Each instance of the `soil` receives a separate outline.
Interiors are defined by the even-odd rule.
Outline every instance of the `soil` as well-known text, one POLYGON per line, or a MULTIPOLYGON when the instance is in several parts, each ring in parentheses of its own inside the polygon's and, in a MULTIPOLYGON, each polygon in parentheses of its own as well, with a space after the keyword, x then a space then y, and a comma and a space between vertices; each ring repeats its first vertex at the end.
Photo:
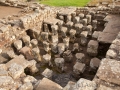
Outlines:
POLYGON ((19 13, 21 9, 19 8, 10 7, 6 6, 0 6, 0 18, 5 18, 6 16, 18 14, 19 13))

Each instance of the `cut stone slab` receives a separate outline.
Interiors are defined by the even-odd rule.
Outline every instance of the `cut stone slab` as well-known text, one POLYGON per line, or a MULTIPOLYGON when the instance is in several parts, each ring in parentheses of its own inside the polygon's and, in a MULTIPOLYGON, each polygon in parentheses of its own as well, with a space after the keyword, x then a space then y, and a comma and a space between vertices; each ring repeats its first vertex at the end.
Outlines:
POLYGON ((62 89, 65 90, 73 90, 73 88, 75 84, 75 82, 69 81, 67 85, 62 89))
POLYGON ((114 59, 109 59, 105 58, 103 59, 102 59, 101 63, 96 75, 102 80, 106 81, 107 82, 115 84, 120 85, 120 61, 118 61, 114 59))
POLYGON ((76 55, 75 55, 77 59, 78 62, 84 62, 85 58, 85 55, 82 53, 76 53, 76 55))
POLYGON ((79 74, 83 73, 85 69, 85 64, 77 62, 76 63, 73 67, 73 69, 74 73, 79 74))
POLYGON ((24 84, 17 90, 33 90, 33 86, 32 83, 28 82, 24 84))
POLYGON ((46 78, 43 78, 37 86, 35 90, 62 90, 63 88, 61 86, 54 82, 46 78))
POLYGON ((94 69, 98 68, 100 64, 100 60, 97 58, 92 58, 90 62, 90 67, 94 69))
POLYGON ((116 38, 117 34, 113 34, 104 32, 100 32, 99 34, 98 41, 104 43, 110 43, 110 45, 115 38, 116 38))
POLYGON ((49 19, 45 19, 44 22, 44 23, 52 25, 55 25, 61 20, 53 18, 47 18, 49 19))
POLYGON ((59 13, 59 15, 66 15, 64 16, 71 15, 75 10, 75 8, 69 8, 67 9, 62 9, 59 13))
POLYGON ((94 81, 87 80, 87 79, 82 78, 78 80, 73 89, 74 90, 96 90, 97 85, 96 84, 94 81))
POLYGON ((53 71, 47 68, 42 72, 42 75, 47 78, 51 78, 52 76, 53 71))

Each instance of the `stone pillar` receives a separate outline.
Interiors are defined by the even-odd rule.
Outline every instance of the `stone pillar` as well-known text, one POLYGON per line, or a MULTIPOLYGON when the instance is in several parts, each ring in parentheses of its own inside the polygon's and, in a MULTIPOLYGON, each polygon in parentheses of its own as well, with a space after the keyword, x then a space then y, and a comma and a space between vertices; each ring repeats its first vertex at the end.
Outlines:
POLYGON ((72 29, 71 29, 69 33, 70 33, 70 42, 74 43, 75 39, 76 39, 75 34, 76 34, 76 30, 72 29))
POLYGON ((87 41, 88 31, 83 31, 82 30, 81 35, 80 41, 81 45, 85 46, 87 43, 87 41))
POLYGON ((48 52, 50 51, 49 44, 48 42, 44 41, 43 42, 43 46, 45 51, 48 52))
POLYGON ((69 47, 69 42, 70 38, 68 37, 67 37, 63 39, 63 43, 65 44, 65 49, 67 50, 69 47))
POLYGON ((61 54, 65 51, 65 44, 63 43, 59 43, 58 46, 58 53, 61 54))

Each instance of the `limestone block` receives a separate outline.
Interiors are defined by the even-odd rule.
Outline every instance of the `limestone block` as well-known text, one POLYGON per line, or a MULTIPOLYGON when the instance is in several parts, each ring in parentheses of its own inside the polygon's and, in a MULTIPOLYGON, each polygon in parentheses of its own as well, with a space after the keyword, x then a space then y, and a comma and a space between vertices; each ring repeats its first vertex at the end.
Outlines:
POLYGON ((13 78, 9 76, 0 76, 0 87, 3 87, 1 86, 6 87, 9 85, 12 85, 14 82, 13 78))
POLYGON ((120 85, 120 68, 119 70, 120 66, 120 61, 118 61, 114 59, 109 59, 106 58, 102 59, 102 60, 100 64, 100 66, 98 70, 96 75, 100 78, 99 79, 103 80, 107 82, 115 84, 120 85))
POLYGON ((66 23, 66 25, 68 28, 68 29, 72 28, 73 24, 73 22, 69 21, 66 23))
POLYGON ((49 36, 48 32, 41 32, 41 35, 42 41, 48 41, 48 34, 49 36))
POLYGON ((75 53, 79 51, 79 44, 78 43, 74 43, 73 47, 72 52, 75 53))
POLYGON ((23 47, 21 50, 20 48, 20 53, 24 55, 26 59, 30 60, 34 58, 32 54, 31 49, 28 47, 27 46, 23 47))
POLYGON ((88 35, 90 35, 91 37, 92 33, 92 25, 88 25, 87 27, 88 35))
POLYGON ((62 27, 61 30, 62 37, 66 37, 67 29, 68 31, 67 27, 62 27))
POLYGON ((56 43, 51 43, 51 48, 52 52, 57 53, 58 52, 57 45, 56 43))
POLYGON ((96 56, 98 53, 98 46, 99 46, 98 42, 94 40, 90 40, 87 47, 87 53, 91 56, 96 56))
POLYGON ((3 33, 4 33, 9 30, 9 29, 8 25, 7 25, 0 27, 0 32, 3 33))
POLYGON ((91 25, 91 23, 92 19, 91 21, 92 17, 91 15, 86 15, 86 17, 89 25, 90 23, 91 25))
POLYGON ((43 59, 44 61, 42 62, 49 63, 51 59, 51 55, 47 54, 45 54, 44 56, 43 54, 43 59))
POLYGON ((42 72, 42 75, 46 78, 52 78, 53 71, 47 68, 42 72))
POLYGON ((72 62, 73 60, 73 56, 70 50, 68 50, 64 52, 63 55, 65 62, 72 62))
POLYGON ((76 34, 80 34, 82 30, 83 26, 83 24, 75 24, 76 32, 76 34))
POLYGON ((35 39, 33 39, 29 42, 32 44, 32 47, 37 47, 38 43, 39 42, 35 39))
POLYGON ((32 53, 33 55, 35 60, 37 61, 41 61, 40 50, 38 47, 36 47, 32 49, 32 53))
POLYGON ((33 76, 27 75, 26 77, 21 80, 25 83, 29 82, 32 83, 33 83, 37 81, 33 76))
POLYGON ((65 44, 63 43, 59 43, 58 46, 58 53, 61 54, 65 51, 65 44))
POLYGON ((57 25, 53 25, 51 26, 52 32, 53 36, 54 35, 58 34, 58 26, 57 25))
POLYGON ((15 79, 18 79, 23 72, 24 74, 24 67, 22 67, 22 66, 15 63, 11 64, 11 65, 8 70, 10 76, 15 79))
POLYGON ((15 54, 13 50, 9 50, 11 51, 7 51, 7 54, 11 59, 15 57, 15 54))
POLYGON ((50 51, 49 44, 48 42, 44 41, 43 42, 44 49, 47 53, 48 52, 50 51))
POLYGON ((80 74, 84 72, 85 68, 85 64, 77 62, 76 63, 73 67, 73 71, 74 73, 79 75, 80 74))
POLYGON ((63 43, 65 44, 65 48, 68 49, 69 47, 69 43, 70 39, 71 38, 67 37, 63 39, 63 43))
POLYGON ((62 89, 65 90, 73 90, 73 88, 75 84, 75 82, 69 81, 67 85, 62 89))
POLYGON ((7 70, 0 70, 0 76, 8 76, 8 74, 7 70))
POLYGON ((62 90, 63 88, 61 86, 54 82, 46 78, 43 78, 38 84, 35 89, 36 90, 62 90))
POLYGON ((98 24, 97 20, 93 20, 92 23, 93 28, 94 30, 97 29, 97 22, 98 24))
POLYGON ((64 66, 64 59, 62 58, 55 58, 55 60, 54 61, 57 67, 63 70, 64 66))
POLYGON ((87 41, 88 31, 82 31, 80 35, 81 36, 80 41, 81 45, 86 45, 87 43, 87 41))
POLYGON ((92 33, 92 38, 97 39, 98 39, 99 35, 100 32, 98 31, 94 31, 93 35, 92 33))
POLYGON ((20 40, 16 40, 14 43, 14 47, 18 50, 20 50, 22 47, 22 41, 20 40))
POLYGON ((58 44, 58 34, 54 35, 52 35, 52 43, 54 43, 58 44))
POLYGON ((79 14, 80 19, 83 19, 85 15, 82 13, 79 14))
POLYGON ((78 62, 82 62, 83 63, 85 59, 85 55, 82 53, 76 53, 76 55, 75 55, 77 59, 78 62))
POLYGON ((108 58, 115 59, 117 56, 117 52, 115 50, 109 49, 106 54, 107 59, 108 58))
POLYGON ((97 58, 92 58, 90 62, 90 67, 93 69, 95 69, 99 67, 101 60, 97 58))
POLYGON ((26 83, 21 86, 20 87, 18 90, 33 90, 33 88, 32 83, 28 82, 26 83))
POLYGON ((26 35, 22 37, 22 39, 25 45, 28 46, 29 46, 30 42, 30 36, 26 35))
POLYGON ((82 78, 78 80, 73 89, 74 90, 95 90, 97 88, 97 84, 93 81, 88 80, 83 78, 82 78))

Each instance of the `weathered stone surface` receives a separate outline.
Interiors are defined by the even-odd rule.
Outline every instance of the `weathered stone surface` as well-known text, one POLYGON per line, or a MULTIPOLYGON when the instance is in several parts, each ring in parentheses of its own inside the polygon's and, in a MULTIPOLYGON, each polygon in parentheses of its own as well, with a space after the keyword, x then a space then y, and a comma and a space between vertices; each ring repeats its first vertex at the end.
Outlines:
POLYGON ((23 47, 21 50, 20 48, 20 53, 24 55, 26 59, 30 60, 34 58, 32 55, 31 49, 28 47, 27 46, 23 47))
POLYGON ((101 63, 96 75, 102 80, 105 80, 107 82, 116 84, 120 85, 120 68, 119 70, 120 66, 120 61, 117 61, 113 59, 109 59, 106 58, 102 59, 101 63))
POLYGON ((81 45, 86 45, 87 43, 87 41, 88 31, 82 31, 80 35, 81 36, 80 41, 81 45))
POLYGON ((72 90, 95 90, 97 86, 97 84, 93 81, 91 81, 86 79, 80 78, 82 79, 79 79, 72 90))
POLYGON ((25 78, 24 77, 22 81, 25 83, 29 82, 32 83, 36 82, 37 80, 32 76, 27 75, 25 78))
POLYGON ((37 47, 38 43, 39 42, 35 39, 33 39, 29 42, 32 44, 32 47, 37 47))
POLYGON ((50 63, 51 57, 52 56, 48 54, 44 54, 46 55, 43 55, 43 59, 44 61, 42 62, 49 63, 50 63))
POLYGON ((100 60, 97 58, 92 58, 90 62, 90 66, 93 70, 94 69, 98 68, 100 64, 100 60))
POLYGON ((59 43, 58 46, 58 53, 61 54, 65 51, 65 44, 63 43, 59 43))
POLYGON ((72 51, 75 53, 79 51, 79 44, 78 43, 74 43, 72 51))
POLYGON ((64 90, 72 90, 75 84, 75 82, 69 81, 67 85, 62 89, 64 90))
POLYGON ((63 55, 63 56, 65 60, 65 62, 69 62, 73 61, 73 56, 70 50, 68 50, 64 52, 63 55))
POLYGON ((35 60, 39 62, 40 60, 41 62, 40 50, 38 47, 36 47, 32 49, 32 53, 34 57, 35 60))
POLYGON ((23 72, 24 74, 24 69, 21 65, 14 63, 12 63, 8 70, 10 76, 15 79, 18 79, 23 72))
POLYGON ((47 68, 42 72, 42 75, 46 78, 52 78, 53 71, 47 68))
POLYGON ((63 70, 64 66, 64 62, 65 62, 63 58, 55 58, 55 60, 54 61, 57 67, 63 70))
POLYGON ((1 54, 0 57, 0 64, 4 63, 8 61, 8 59, 4 58, 1 54))
POLYGON ((106 54, 107 59, 108 58, 115 59, 117 56, 117 52, 115 50, 109 49, 106 54))
POLYGON ((28 46, 29 46, 30 42, 30 36, 26 35, 22 37, 22 39, 25 45, 28 46))
POLYGON ((23 55, 18 55, 20 56, 17 56, 13 59, 6 63, 5 65, 7 69, 10 68, 13 63, 17 63, 15 64, 22 66, 24 69, 28 67, 29 68, 31 73, 34 73, 38 71, 37 67, 36 66, 36 61, 35 60, 27 61, 24 57, 23 55))
POLYGON ((9 50, 11 51, 7 51, 7 54, 10 58, 14 58, 15 56, 15 54, 13 50, 9 50))
POLYGON ((2 87, 3 85, 3 87, 8 85, 12 85, 14 83, 14 79, 13 81, 12 77, 8 76, 0 76, 0 87, 2 87))
POLYGON ((43 41, 44 50, 47 52, 51 51, 50 50, 49 43, 45 41, 43 41))
POLYGON ((7 70, 0 70, 0 76, 8 76, 8 74, 7 70))
POLYGON ((82 53, 76 53, 76 55, 75 55, 77 59, 78 62, 84 62, 85 58, 85 55, 82 53))
POLYGON ((93 35, 92 33, 92 38, 97 39, 98 39, 99 35, 100 32, 98 31, 94 31, 93 35))
POLYGON ((61 30, 62 37, 66 37, 67 29, 68 31, 67 27, 62 27, 61 30))
POLYGON ((28 82, 24 84, 17 90, 33 90, 33 88, 32 83, 28 82))
POLYGON ((16 40, 14 43, 14 47, 18 50, 20 50, 22 47, 22 41, 20 40, 16 40))
POLYGON ((35 90, 62 90, 63 88, 59 85, 52 81, 46 78, 43 78, 37 86, 35 90))
POLYGON ((76 63, 73 67, 73 70, 75 74, 80 74, 84 72, 85 68, 85 64, 77 62, 76 63))
POLYGON ((87 53, 91 56, 96 56, 98 52, 98 42, 94 40, 90 40, 87 47, 87 53))

